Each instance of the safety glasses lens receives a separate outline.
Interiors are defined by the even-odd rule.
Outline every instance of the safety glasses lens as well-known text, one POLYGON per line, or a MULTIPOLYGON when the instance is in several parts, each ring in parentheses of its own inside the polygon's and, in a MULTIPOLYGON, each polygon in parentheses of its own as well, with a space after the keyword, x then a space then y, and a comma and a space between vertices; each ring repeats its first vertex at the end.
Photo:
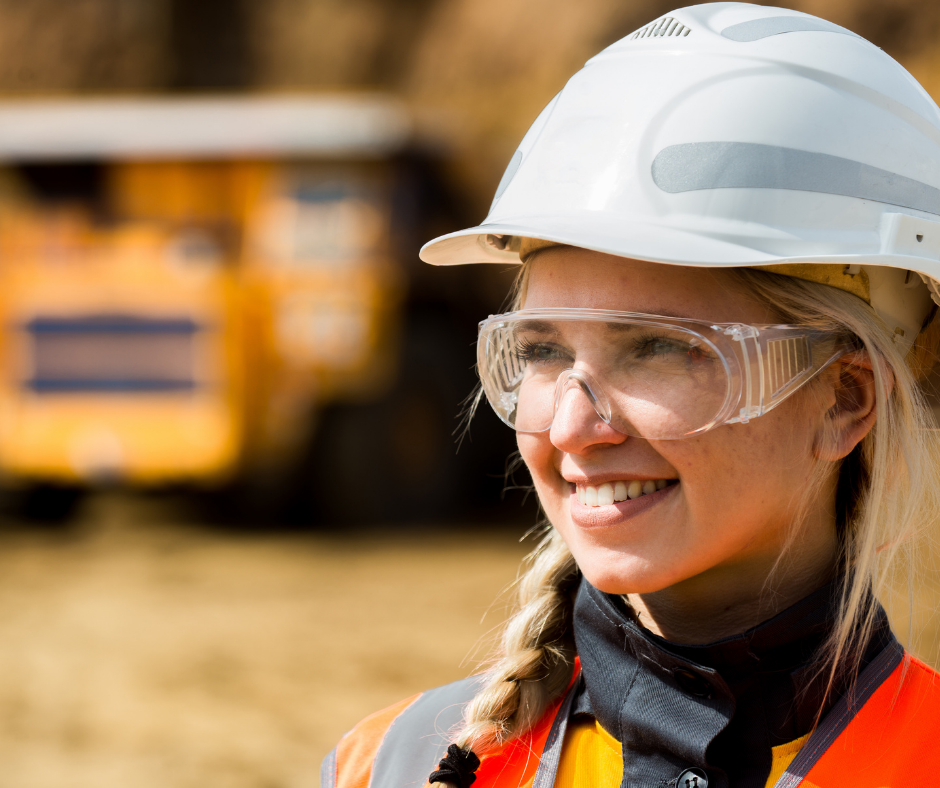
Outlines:
POLYGON ((727 362, 707 338, 693 331, 664 325, 584 320, 552 320, 520 319, 488 326, 482 336, 481 375, 488 399, 501 418, 520 432, 539 432, 549 429, 556 419, 600 418, 625 434, 651 439, 678 439, 710 425, 726 405, 730 382, 727 362))

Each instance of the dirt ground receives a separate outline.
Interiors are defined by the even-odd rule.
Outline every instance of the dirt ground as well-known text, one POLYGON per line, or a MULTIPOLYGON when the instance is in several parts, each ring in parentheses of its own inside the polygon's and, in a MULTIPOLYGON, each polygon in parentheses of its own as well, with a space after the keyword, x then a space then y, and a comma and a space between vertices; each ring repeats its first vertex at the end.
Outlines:
POLYGON ((319 783, 319 763, 345 730, 366 714, 425 688, 469 675, 475 663, 467 657, 503 613, 492 601, 513 578, 525 549, 518 544, 519 529, 475 531, 469 528, 431 534, 374 531, 351 536, 248 536, 172 524, 164 506, 113 498, 94 501, 69 535, 20 531, 0 533, 0 788, 207 788, 315 788, 319 783))
MULTIPOLYGON (((513 578, 526 547, 517 542, 521 528, 451 528, 428 533, 378 528, 349 535, 246 535, 178 523, 178 513, 164 504, 109 496, 91 501, 75 528, 63 533, 7 528, 0 538, 0 788, 316 788, 319 762, 345 730, 367 713, 425 688, 468 675, 485 650, 486 634, 502 620, 509 594, 492 603, 513 578)), ((932 569, 917 584, 914 612, 920 652, 936 664, 940 586, 932 569)), ((896 624, 904 635, 910 613, 903 593, 893 605, 896 624)))

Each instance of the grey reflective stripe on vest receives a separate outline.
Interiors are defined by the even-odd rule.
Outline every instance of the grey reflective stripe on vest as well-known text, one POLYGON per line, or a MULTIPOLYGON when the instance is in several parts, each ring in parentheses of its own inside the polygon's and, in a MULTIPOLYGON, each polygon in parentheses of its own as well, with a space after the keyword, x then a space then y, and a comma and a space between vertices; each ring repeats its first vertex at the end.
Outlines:
POLYGON ((824 20, 809 17, 791 16, 780 16, 752 20, 727 27, 721 31, 721 36, 737 42, 750 42, 781 34, 796 32, 829 32, 843 34, 861 38, 851 31, 824 20))
POLYGON ((940 215, 940 190, 919 181, 859 162, 833 155, 776 146, 741 142, 698 142, 669 146, 658 153, 652 164, 652 177, 657 186, 665 192, 674 193, 723 188, 756 188, 796 190, 831 194, 879 202, 940 215))
POLYGON ((786 771, 775 784, 773 788, 796 788, 822 756, 845 729, 857 713, 898 666, 903 658, 904 650, 897 641, 893 640, 868 666, 859 677, 852 692, 840 698, 800 750, 786 771))
POLYGON ((320 771, 320 788, 335 788, 337 775, 336 752, 335 747, 327 756, 322 763, 320 771))
MULTIPOLYGON (((463 710, 482 686, 485 676, 476 676, 425 693, 396 719, 385 736, 374 761, 370 788, 421 788, 444 755, 452 739, 451 732, 463 720, 463 710)), ((577 691, 578 682, 574 683, 555 717, 533 783, 533 788, 552 788, 560 761, 568 719, 577 691)), ((332 784, 323 781, 323 788, 333 788, 332 784)))
POLYGON ((452 740, 450 734, 462 721, 464 708, 472 699, 485 680, 485 676, 475 676, 425 692, 398 716, 387 731, 375 758, 369 788, 421 788, 444 755, 452 740))
MULTIPOLYGON (((396 718, 385 735, 374 761, 370 788, 421 788, 446 752, 453 730, 462 720, 463 710, 482 685, 486 676, 476 676, 426 692, 396 718)), ((893 640, 860 675, 852 693, 839 699, 773 788, 796 788, 870 698, 899 665, 905 653, 897 640, 893 640)), ((570 713, 581 679, 572 686, 555 716, 531 788, 553 788, 559 767, 570 713)), ((336 755, 334 750, 324 761, 321 770, 321 788, 336 788, 336 755)))
POLYGON ((532 788, 550 788, 554 785, 561 757, 569 717, 574 700, 577 695, 581 680, 579 675, 578 681, 574 682, 556 715, 540 759, 540 763, 533 780, 532 788))

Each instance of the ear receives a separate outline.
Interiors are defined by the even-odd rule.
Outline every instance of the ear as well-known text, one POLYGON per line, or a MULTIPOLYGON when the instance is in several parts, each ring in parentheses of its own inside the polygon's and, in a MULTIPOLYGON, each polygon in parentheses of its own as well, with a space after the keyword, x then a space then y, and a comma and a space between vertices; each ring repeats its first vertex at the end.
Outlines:
MULTIPOLYGON (((843 460, 861 442, 874 426, 876 419, 876 380, 870 356, 864 350, 841 357, 833 365, 828 376, 830 389, 826 390, 826 400, 832 404, 825 415, 824 426, 816 441, 815 454, 819 459, 831 461, 843 460)), ((893 375, 882 365, 880 371, 889 391, 893 388, 893 375)))

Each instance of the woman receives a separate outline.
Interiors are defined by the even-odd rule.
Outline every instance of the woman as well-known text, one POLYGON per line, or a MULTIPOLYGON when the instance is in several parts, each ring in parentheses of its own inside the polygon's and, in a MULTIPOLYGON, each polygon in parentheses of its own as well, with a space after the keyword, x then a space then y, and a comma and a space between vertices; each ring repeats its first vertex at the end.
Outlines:
POLYGON ((930 442, 931 416, 918 385, 937 349, 940 251, 940 111, 909 74, 870 43, 828 22, 795 12, 733 2, 684 8, 643 28, 592 59, 540 115, 513 157, 484 225, 435 240, 421 251, 430 264, 522 261, 514 308, 481 322, 478 365, 486 399, 512 429, 550 526, 520 583, 520 608, 505 628, 501 652, 485 674, 405 700, 356 726, 323 765, 324 786, 483 786, 880 787, 929 784, 940 765, 940 684, 932 670, 902 651, 874 594, 894 557, 915 530, 935 526, 940 478, 930 442))

